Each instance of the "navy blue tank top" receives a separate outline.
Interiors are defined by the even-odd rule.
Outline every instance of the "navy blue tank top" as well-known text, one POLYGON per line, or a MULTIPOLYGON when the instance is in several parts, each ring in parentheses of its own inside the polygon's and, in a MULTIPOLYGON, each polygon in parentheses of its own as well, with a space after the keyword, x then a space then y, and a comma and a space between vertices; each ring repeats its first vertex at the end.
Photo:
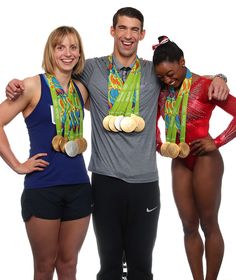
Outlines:
MULTIPOLYGON (((43 171, 36 171, 26 175, 24 183, 25 188, 39 188, 59 185, 74 184, 89 183, 89 179, 85 165, 84 159, 82 155, 78 155, 75 157, 70 157, 64 153, 54 151, 51 142, 56 133, 56 126, 53 120, 53 105, 50 90, 43 74, 40 74, 41 84, 41 96, 39 101, 33 112, 25 119, 25 121, 28 131, 30 143, 30 157, 38 153, 46 152, 47 156, 43 158, 50 163, 43 171)), ((84 106, 81 94, 77 86, 75 85, 81 101, 82 106, 84 106)))

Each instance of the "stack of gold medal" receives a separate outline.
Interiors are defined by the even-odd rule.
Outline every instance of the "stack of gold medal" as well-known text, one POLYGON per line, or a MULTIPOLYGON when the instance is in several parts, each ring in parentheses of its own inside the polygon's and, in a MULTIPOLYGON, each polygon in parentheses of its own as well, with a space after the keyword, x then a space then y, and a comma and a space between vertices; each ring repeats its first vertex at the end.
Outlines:
POLYGON ((52 142, 52 146, 55 151, 64 153, 71 157, 74 157, 78 155, 83 153, 87 148, 87 143, 86 139, 82 137, 83 133, 83 111, 79 96, 77 91, 74 85, 72 80, 70 80, 67 95, 60 86, 60 85, 55 76, 50 75, 46 73, 45 76, 47 80, 49 85, 53 103, 54 116, 55 118, 57 135, 53 137, 52 142), (77 129, 73 130, 68 129, 71 127, 70 122, 77 129), (62 132, 62 127, 65 129, 62 132), (63 124, 61 123, 63 118, 63 124))
POLYGON ((192 81, 192 75, 190 71, 186 67, 186 76, 178 92, 176 102, 173 94, 175 91, 173 87, 168 88, 170 92, 172 97, 167 96, 166 100, 165 109, 165 120, 167 131, 166 137, 167 141, 161 145, 160 151, 163 156, 173 158, 173 159, 178 157, 182 158, 186 158, 190 153, 190 149, 189 145, 185 142, 186 128, 186 124, 187 106, 189 93, 192 81), (176 117, 180 110, 180 104, 182 103, 181 121, 180 128, 180 143, 176 145, 177 125, 177 118, 176 117))
POLYGON ((137 115, 133 114, 132 114, 129 116, 120 115, 118 116, 110 115, 106 116, 103 120, 103 126, 106 130, 114 132, 120 132, 122 131, 127 133, 134 132, 141 132, 145 127, 145 122, 143 118, 137 115))
POLYGON ((87 148, 87 142, 85 138, 81 137, 74 140, 68 140, 68 138, 60 135, 57 135, 53 137, 52 142, 53 149, 58 152, 62 152, 67 154, 67 155, 71 157, 75 157, 75 156, 83 153, 87 148))
MULTIPOLYGON (((122 81, 113 64, 111 64, 108 87, 110 90, 114 90, 118 91, 118 95, 114 103, 107 116, 103 120, 103 126, 107 131, 116 132, 123 132, 127 133, 134 132, 140 132, 144 130, 145 126, 145 122, 143 118, 139 114, 139 107, 140 85, 140 79, 141 75, 140 66, 140 61, 137 59, 133 66, 129 75, 125 82, 122 81), (134 98, 135 94, 135 102, 134 109, 132 106, 134 98), (114 84, 113 81, 117 81, 114 84)), ((109 58, 111 63, 112 61, 111 56, 109 58)), ((108 102, 110 99, 108 93, 108 102)))
POLYGON ((178 157, 182 158, 186 158, 189 154, 190 152, 190 148, 188 144, 184 142, 180 142, 179 144, 168 142, 166 142, 162 144, 160 150, 162 156, 173 158, 173 159, 178 157))

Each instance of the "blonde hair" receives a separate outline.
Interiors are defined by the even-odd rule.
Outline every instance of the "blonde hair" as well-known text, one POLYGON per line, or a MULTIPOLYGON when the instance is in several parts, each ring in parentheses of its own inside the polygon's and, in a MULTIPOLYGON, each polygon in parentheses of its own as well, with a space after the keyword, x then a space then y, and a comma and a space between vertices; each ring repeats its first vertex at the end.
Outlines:
POLYGON ((46 72, 50 74, 54 74, 55 61, 54 58, 54 51, 56 46, 61 43, 65 36, 71 35, 75 36, 76 40, 78 41, 80 53, 80 58, 77 64, 74 66, 72 74, 76 74, 77 75, 81 73, 83 71, 85 63, 85 57, 81 37, 76 29, 72 27, 66 26, 61 26, 52 31, 48 38, 45 46, 44 51, 42 66, 45 71, 46 72))

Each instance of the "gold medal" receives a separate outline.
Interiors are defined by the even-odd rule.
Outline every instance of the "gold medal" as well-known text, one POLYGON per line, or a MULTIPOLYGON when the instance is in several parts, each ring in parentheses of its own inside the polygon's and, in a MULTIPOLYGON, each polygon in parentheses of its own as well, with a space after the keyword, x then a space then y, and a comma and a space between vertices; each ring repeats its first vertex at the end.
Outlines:
POLYGON ((145 125, 145 122, 143 118, 134 114, 131 114, 131 117, 135 119, 136 123, 135 133, 136 132, 140 132, 144 129, 145 125))
POLYGON ((61 135, 57 135, 53 137, 52 142, 53 149, 58 152, 59 152, 61 151, 60 146, 60 142, 61 142, 63 138, 61 135))
POLYGON ((64 153, 65 151, 65 145, 68 140, 68 138, 66 137, 62 137, 60 143, 59 142, 60 151, 64 153))
POLYGON ((180 142, 178 145, 180 149, 179 156, 181 158, 185 158, 189 155, 190 151, 190 148, 188 144, 184 142, 180 142))
POLYGON ((123 115, 118 115, 120 116, 116 116, 114 124, 116 129, 119 131, 122 131, 120 124, 122 120, 124 117, 123 115))
POLYGON ((170 157, 169 156, 167 152, 167 148, 170 143, 171 142, 166 142, 162 144, 160 150, 161 155, 166 157, 170 157))
POLYGON ((123 131, 127 133, 129 133, 135 130, 136 126, 137 125, 135 120, 133 119, 135 118, 128 117, 124 117, 121 122, 120 125, 120 126, 122 130, 123 131))
POLYGON ((175 143, 169 143, 169 145, 167 147, 167 153, 170 158, 175 158, 179 155, 180 149, 180 147, 175 143))
POLYGON ((115 126, 115 124, 116 116, 111 116, 111 118, 109 118, 109 120, 108 125, 110 130, 114 132, 118 132, 118 131, 115 126))
POLYGON ((81 152, 82 154, 85 150, 86 152, 87 147, 87 143, 86 139, 82 137, 81 139, 80 137, 81 141, 81 148, 82 152, 81 152))
POLYGON ((78 147, 78 154, 82 154, 87 148, 87 142, 85 138, 82 137, 80 138, 75 139, 75 141, 78 147))
POLYGON ((103 126, 106 130, 110 131, 109 125, 109 121, 112 116, 113 115, 107 115, 103 120, 103 126))
POLYGON ((79 150, 78 146, 76 142, 72 140, 71 140, 67 142, 66 141, 65 148, 65 152, 68 156, 73 157, 74 157, 78 154, 79 150))

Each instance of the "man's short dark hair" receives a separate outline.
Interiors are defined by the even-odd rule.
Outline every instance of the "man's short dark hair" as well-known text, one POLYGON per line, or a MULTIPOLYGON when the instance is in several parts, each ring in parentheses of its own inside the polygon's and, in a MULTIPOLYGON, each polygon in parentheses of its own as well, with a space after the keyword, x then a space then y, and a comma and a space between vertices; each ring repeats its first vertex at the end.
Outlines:
POLYGON ((120 16, 125 16, 138 19, 141 23, 141 30, 143 30, 144 22, 144 18, 142 13, 138 10, 132 7, 125 7, 120 9, 114 14, 113 19, 113 27, 115 28, 117 24, 119 15, 120 16))

